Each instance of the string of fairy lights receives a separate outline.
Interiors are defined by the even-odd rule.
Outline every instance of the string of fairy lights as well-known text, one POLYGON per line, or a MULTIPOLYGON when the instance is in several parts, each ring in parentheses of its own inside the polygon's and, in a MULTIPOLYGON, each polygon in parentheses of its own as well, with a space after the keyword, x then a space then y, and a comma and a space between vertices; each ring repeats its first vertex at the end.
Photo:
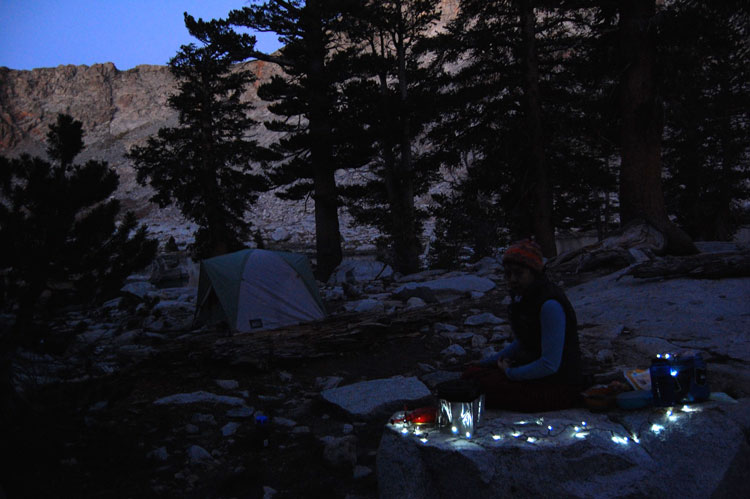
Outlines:
POLYGON ((586 421, 579 421, 562 424, 551 424, 542 417, 523 419, 510 423, 503 423, 493 420, 490 428, 481 428, 473 435, 470 431, 460 435, 456 426, 448 427, 428 427, 411 424, 407 422, 391 423, 404 436, 412 435, 426 445, 435 434, 451 437, 455 441, 471 440, 475 443, 509 441, 524 441, 530 444, 542 443, 546 441, 557 441, 564 437, 581 440, 587 439, 595 434, 605 434, 615 444, 620 445, 639 444, 646 433, 658 435, 668 429, 669 425, 692 413, 701 412, 701 408, 688 405, 653 410, 647 419, 634 430, 619 431, 590 424, 586 421))

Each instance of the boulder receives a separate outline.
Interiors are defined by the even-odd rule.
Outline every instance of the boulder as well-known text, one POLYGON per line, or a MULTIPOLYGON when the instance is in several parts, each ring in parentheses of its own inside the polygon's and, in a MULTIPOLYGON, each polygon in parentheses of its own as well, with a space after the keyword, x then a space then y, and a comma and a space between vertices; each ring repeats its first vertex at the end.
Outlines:
POLYGON ((574 287, 566 293, 575 308, 579 323, 612 325, 608 335, 618 340, 623 327, 634 332, 629 338, 620 338, 624 342, 639 342, 638 349, 649 355, 656 353, 664 353, 663 349, 671 345, 678 350, 698 350, 706 353, 706 357, 726 358, 746 364, 750 361, 750 342, 746 342, 747 316, 737 312, 741 310, 750 311, 747 298, 750 294, 750 278, 732 278, 716 280, 700 279, 673 279, 666 281, 646 281, 623 275, 625 272, 617 272, 574 287), (607 303, 618 304, 615 306, 602 306, 607 303))
POLYGON ((323 399, 339 407, 348 413, 355 416, 372 418, 387 415, 402 407, 404 403, 415 403, 431 396, 430 390, 417 377, 407 377, 397 376, 392 378, 366 381, 322 391, 321 395, 323 399))
MULTIPOLYGON (((461 276, 448 277, 422 282, 409 282, 399 287, 394 290, 394 295, 399 297, 406 292, 418 288, 426 288, 432 291, 435 295, 438 301, 444 302, 475 292, 486 292, 495 288, 495 283, 489 279, 472 275, 463 275, 461 276)), ((420 297, 429 303, 429 301, 422 296, 420 297)))
POLYGON ((335 270, 329 279, 328 284, 333 286, 347 282, 351 284, 364 282, 387 278, 393 276, 393 270, 389 265, 376 261, 372 261, 348 259, 344 259, 340 265, 335 270))
POLYGON ((365 298, 365 299, 349 302, 344 305, 344 309, 348 311, 352 311, 360 313, 373 312, 384 312, 385 308, 385 304, 383 302, 373 298, 365 298))
POLYGON ((154 331, 180 331, 189 329, 192 325, 195 312, 195 305, 187 301, 168 300, 159 302, 152 310, 151 315, 144 321, 144 328, 154 331))
POLYGON ((388 424, 382 437, 377 456, 377 472, 380 497, 421 498, 446 497, 480 498, 523 497, 739 497, 745 494, 743 488, 750 452, 747 435, 750 430, 750 399, 742 399, 737 404, 706 403, 675 410, 670 416, 662 409, 596 415, 580 409, 535 415, 501 412, 488 412, 471 439, 459 438, 442 429, 416 435, 408 431, 405 435, 400 424, 388 424))
POLYGON ((128 295, 142 301, 145 299, 149 292, 153 292, 156 290, 155 286, 149 282, 138 281, 128 283, 121 288, 120 292, 124 295, 128 295))
POLYGON ((186 257, 177 252, 165 253, 157 255, 151 266, 151 271, 150 282, 157 287, 172 287, 182 285, 188 282, 190 275, 187 263, 186 257))

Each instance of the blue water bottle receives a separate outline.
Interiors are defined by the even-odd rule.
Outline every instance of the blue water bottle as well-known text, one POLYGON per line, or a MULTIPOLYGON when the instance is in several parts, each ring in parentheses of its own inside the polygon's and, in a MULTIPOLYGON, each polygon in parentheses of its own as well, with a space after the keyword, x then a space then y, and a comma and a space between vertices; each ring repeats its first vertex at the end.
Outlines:
POLYGON ((710 395, 710 388, 707 381, 707 366, 705 361, 700 353, 696 353, 693 358, 693 377, 691 381, 689 393, 687 399, 692 402, 697 402, 707 400, 710 395))

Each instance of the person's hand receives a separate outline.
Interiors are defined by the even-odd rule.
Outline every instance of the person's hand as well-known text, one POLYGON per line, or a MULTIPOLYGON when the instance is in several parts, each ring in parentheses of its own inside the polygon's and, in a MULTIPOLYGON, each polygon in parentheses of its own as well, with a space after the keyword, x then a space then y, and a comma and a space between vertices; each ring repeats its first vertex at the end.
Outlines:
POLYGON ((504 374, 508 368, 511 367, 511 363, 509 359, 505 358, 499 358, 497 361, 497 366, 504 374))

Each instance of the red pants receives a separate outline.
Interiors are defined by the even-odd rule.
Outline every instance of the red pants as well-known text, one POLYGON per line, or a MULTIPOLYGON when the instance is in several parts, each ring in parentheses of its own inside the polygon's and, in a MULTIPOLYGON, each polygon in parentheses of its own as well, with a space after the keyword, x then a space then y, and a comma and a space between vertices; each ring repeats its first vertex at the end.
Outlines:
POLYGON ((485 395, 485 404, 488 409, 501 409, 525 412, 538 412, 565 409, 581 405, 580 387, 532 380, 528 381, 513 381, 508 379, 503 371, 497 368, 469 367, 462 375, 462 379, 472 379, 479 383, 485 395))

